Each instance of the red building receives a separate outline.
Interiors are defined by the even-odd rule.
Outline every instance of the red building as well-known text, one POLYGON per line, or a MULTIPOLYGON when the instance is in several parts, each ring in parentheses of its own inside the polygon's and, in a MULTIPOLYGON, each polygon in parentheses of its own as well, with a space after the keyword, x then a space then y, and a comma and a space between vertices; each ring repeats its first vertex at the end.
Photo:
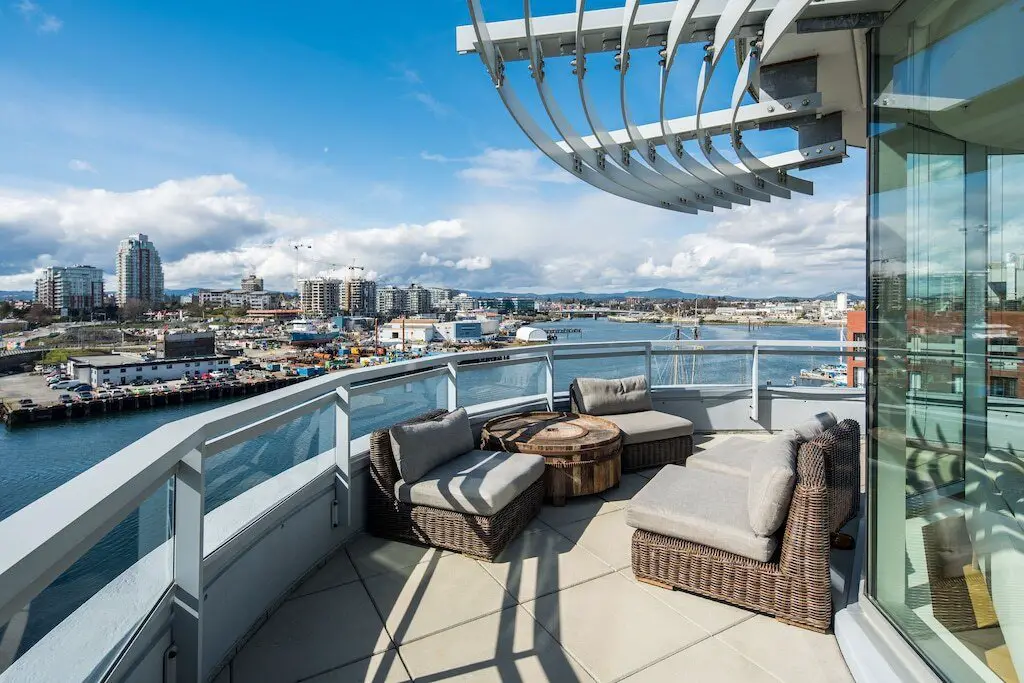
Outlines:
MULTIPOLYGON (((847 339, 862 342, 866 340, 866 310, 848 310, 847 315, 847 339)), ((866 383, 866 357, 847 357, 847 386, 852 387, 864 387, 866 383)), ((852 346, 847 348, 852 351, 852 346)))

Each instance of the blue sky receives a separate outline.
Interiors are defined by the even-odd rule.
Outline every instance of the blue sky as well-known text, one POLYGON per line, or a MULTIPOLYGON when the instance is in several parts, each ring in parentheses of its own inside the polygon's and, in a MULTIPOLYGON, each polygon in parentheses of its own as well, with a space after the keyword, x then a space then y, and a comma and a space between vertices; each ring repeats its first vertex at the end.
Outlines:
MULTIPOLYGON (((749 216, 726 211, 694 218, 643 207, 595 192, 540 157, 505 111, 478 57, 455 54, 454 27, 469 20, 462 0, 409 3, 385 15, 375 3, 196 2, 17 0, 0 6, 0 216, 0 289, 23 288, 39 268, 54 263, 88 262, 111 271, 115 242, 131 232, 146 231, 162 251, 171 287, 227 285, 252 268, 281 288, 289 285, 295 270, 288 243, 311 243, 321 263, 300 263, 305 276, 355 259, 385 282, 421 281, 477 289, 553 290, 670 286, 696 291, 758 292, 768 282, 786 294, 863 288, 863 182, 863 154, 839 166, 806 174, 821 187, 816 197, 762 206, 763 240, 750 242, 749 216), (852 268, 821 268, 819 283, 784 265, 813 253, 837 254, 859 249, 862 254, 852 268), (842 232, 843 238, 830 245, 814 232, 842 232)), ((655 118, 658 89, 654 52, 634 51, 630 101, 641 123, 655 118)), ((608 125, 621 126, 611 54, 594 55, 588 79, 608 125)), ((692 45, 670 84, 674 116, 690 115, 699 58, 692 45)), ((585 129, 566 60, 549 60, 550 82, 576 126, 585 129)), ((523 63, 510 65, 510 78, 538 118, 542 111, 523 63)), ((711 108, 724 107, 736 72, 730 56, 716 76, 711 108)), ((759 153, 781 151, 796 140, 788 131, 749 139, 759 153)), ((484 0, 489 20, 521 17, 521 2, 484 0)), ((572 11, 574 2, 535 1, 534 14, 572 11)))

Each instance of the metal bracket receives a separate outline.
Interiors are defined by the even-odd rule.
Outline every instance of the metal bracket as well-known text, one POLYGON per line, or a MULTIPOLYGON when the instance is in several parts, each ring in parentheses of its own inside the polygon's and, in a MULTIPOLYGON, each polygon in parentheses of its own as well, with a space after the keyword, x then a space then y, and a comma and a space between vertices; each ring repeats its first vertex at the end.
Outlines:
POLYGON ((503 87, 505 82, 505 63, 499 51, 495 51, 495 86, 499 88, 503 87))
POLYGON ((606 153, 602 150, 595 150, 596 158, 596 162, 597 166, 601 171, 605 171, 607 167, 606 160, 606 153))
POLYGON ((572 159, 573 169, 577 174, 582 175, 583 171, 583 162, 580 156, 576 154, 573 154, 572 159))
POLYGON ((622 162, 623 166, 628 167, 631 162, 631 156, 630 149, 628 145, 622 145, 621 148, 622 158, 622 162))
POLYGON ((649 139, 647 142, 648 149, 647 150, 647 157, 649 161, 652 165, 656 163, 657 156, 656 147, 655 143, 649 139))

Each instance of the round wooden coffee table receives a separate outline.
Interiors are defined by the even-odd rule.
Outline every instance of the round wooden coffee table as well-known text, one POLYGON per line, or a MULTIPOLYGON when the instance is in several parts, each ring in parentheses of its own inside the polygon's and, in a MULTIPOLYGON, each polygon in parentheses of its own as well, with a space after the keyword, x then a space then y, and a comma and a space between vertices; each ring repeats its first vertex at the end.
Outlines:
POLYGON ((481 435, 482 448, 542 455, 546 461, 545 475, 546 495, 555 506, 565 505, 566 498, 597 493, 618 485, 621 477, 621 431, 611 422, 597 417, 572 413, 534 412, 497 418, 486 423, 481 435))

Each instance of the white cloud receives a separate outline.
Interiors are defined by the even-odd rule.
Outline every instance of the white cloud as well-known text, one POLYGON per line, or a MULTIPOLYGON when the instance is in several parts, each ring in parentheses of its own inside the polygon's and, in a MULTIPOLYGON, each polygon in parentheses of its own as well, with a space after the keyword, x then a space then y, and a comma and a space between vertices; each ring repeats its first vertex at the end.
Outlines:
POLYGON ((423 91, 412 92, 412 97, 419 102, 438 118, 442 118, 448 116, 451 112, 450 108, 438 100, 430 93, 423 91))
POLYGON ((460 259, 454 263, 454 268, 471 271, 478 270, 483 270, 491 268, 492 264, 491 258, 486 256, 474 256, 460 259))
POLYGON ((540 183, 572 183, 576 181, 571 175, 555 165, 536 150, 524 149, 500 149, 488 148, 481 154, 467 159, 468 167, 457 171, 456 176, 488 187, 507 188, 525 188, 540 183))
POLYGON ((95 173, 96 169, 88 162, 80 159, 72 159, 68 164, 68 168, 75 171, 95 173))
POLYGON ((40 6, 31 0, 19 0, 19 2, 15 3, 14 7, 24 18, 28 19, 32 17, 40 11, 40 6))
POLYGON ((48 14, 44 14, 38 26, 38 31, 41 33, 57 33, 63 28, 63 21, 55 16, 48 14))

